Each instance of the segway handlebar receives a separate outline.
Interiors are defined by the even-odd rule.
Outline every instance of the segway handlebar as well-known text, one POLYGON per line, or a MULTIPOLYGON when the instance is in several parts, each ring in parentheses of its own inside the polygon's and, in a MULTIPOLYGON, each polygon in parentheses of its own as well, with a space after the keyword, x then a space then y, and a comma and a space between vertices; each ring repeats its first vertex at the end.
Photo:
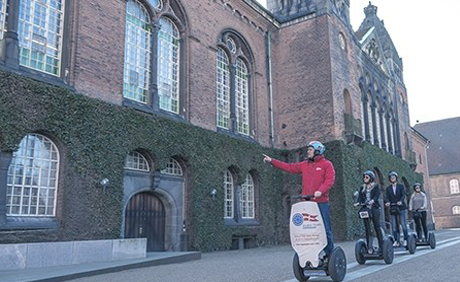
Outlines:
POLYGON ((293 199, 298 199, 308 201, 310 201, 316 197, 313 195, 296 195, 298 196, 293 196, 293 199))

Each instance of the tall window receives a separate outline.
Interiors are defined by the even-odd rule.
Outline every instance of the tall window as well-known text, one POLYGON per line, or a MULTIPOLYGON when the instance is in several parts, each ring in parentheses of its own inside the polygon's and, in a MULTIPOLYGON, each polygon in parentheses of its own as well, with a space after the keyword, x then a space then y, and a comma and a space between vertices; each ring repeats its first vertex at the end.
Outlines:
POLYGON ((254 218, 254 184, 252 176, 248 173, 246 179, 245 183, 243 183, 241 191, 240 204, 242 214, 242 218, 254 218))
POLYGON ((450 190, 451 194, 456 194, 460 193, 459 182, 457 179, 452 179, 452 181, 451 179, 449 183, 450 185, 450 190))
POLYGON ((379 102, 376 103, 375 112, 375 116, 376 126, 375 124, 376 132, 376 138, 378 141, 377 145, 378 144, 381 148, 382 146, 382 141, 380 129, 380 115, 379 110, 380 112, 380 106, 379 102))
POLYGON ((51 0, 47 1, 39 0, 21 0, 19 10, 19 25, 18 30, 20 53, 20 64, 27 67, 54 75, 59 76, 61 67, 62 40, 63 36, 64 12, 65 0, 51 0))
POLYGON ((149 16, 144 6, 137 1, 129 0, 127 3, 126 15, 125 38, 125 56, 124 69, 123 92, 124 97, 130 99, 143 103, 147 103, 149 95, 150 69, 151 43, 151 28, 149 16))
POLYGON ((382 136, 382 143, 385 142, 386 146, 386 151, 389 151, 388 136, 386 120, 387 120, 385 116, 385 111, 382 116, 383 127, 384 131, 384 136, 382 136))
POLYGON ((452 209, 452 214, 457 215, 459 215, 460 213, 460 206, 453 206, 452 209))
POLYGON ((0 0, 0 40, 3 39, 3 35, 5 27, 6 9, 6 0, 0 0))
POLYGON ((230 69, 228 56, 222 48, 218 48, 217 59, 217 63, 216 68, 217 72, 216 77, 217 75, 217 126, 227 129, 231 128, 230 127, 230 69))
POLYGON ((368 134, 370 139, 369 140, 372 145, 374 142, 373 126, 372 111, 372 99, 370 93, 368 93, 367 98, 367 104, 368 122, 368 134))
POLYGON ((390 119, 390 140, 391 144, 390 142, 392 149, 392 153, 394 154, 396 153, 395 142, 395 132, 394 128, 393 119, 390 119))
POLYGON ((248 83, 248 70, 245 64, 241 59, 237 59, 236 64, 236 108, 237 116, 238 132, 245 135, 249 135, 249 105, 248 88, 249 90, 248 83))
POLYGON ((150 171, 150 167, 146 158, 140 153, 136 151, 131 151, 126 158, 125 164, 125 168, 128 169, 140 171, 150 171))
POLYGON ((362 93, 361 99, 362 97, 361 108, 361 119, 362 135, 364 141, 366 137, 365 122, 365 109, 366 111, 365 104, 364 96, 362 89, 361 90, 361 95, 362 93))
POLYGON ((30 134, 21 140, 18 151, 14 152, 12 160, 8 170, 7 179, 7 195, 6 214, 9 216, 22 216, 26 217, 37 216, 55 216, 56 208, 56 198, 57 194, 60 156, 57 147, 51 140, 44 136, 39 134, 30 134))
POLYGON ((224 175, 224 196, 225 200, 224 207, 224 218, 233 218, 234 216, 234 204, 233 206, 234 198, 234 186, 233 177, 230 171, 228 170, 227 170, 224 175))
POLYGON ((174 23, 169 19, 165 17, 161 17, 159 22, 160 24, 160 30, 158 36, 158 65, 157 70, 159 103, 160 109, 175 113, 179 113, 179 65, 180 43, 180 36, 179 31, 174 23))

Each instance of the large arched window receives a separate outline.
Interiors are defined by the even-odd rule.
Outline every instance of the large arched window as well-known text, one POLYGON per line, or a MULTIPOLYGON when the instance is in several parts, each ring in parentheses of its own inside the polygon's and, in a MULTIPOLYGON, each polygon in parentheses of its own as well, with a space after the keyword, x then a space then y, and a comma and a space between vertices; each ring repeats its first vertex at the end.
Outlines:
POLYGON ((5 27, 5 25, 6 19, 5 21, 6 15, 6 0, 0 0, 0 40, 3 39, 3 35, 5 27))
POLYGON ((395 136, 394 119, 392 118, 390 118, 389 126, 390 128, 390 139, 392 151, 393 155, 394 154, 396 153, 395 142, 395 136))
POLYGON ((226 32, 221 37, 218 44, 216 58, 216 85, 217 89, 216 93, 217 101, 216 109, 217 113, 217 127, 233 133, 248 136, 251 134, 250 125, 250 73, 249 68, 252 56, 246 43, 243 39, 232 32, 226 32))
POLYGON ((148 103, 149 94, 149 88, 151 69, 150 71, 151 43, 151 32, 150 19, 145 7, 136 1, 130 0, 127 3, 125 34, 125 51, 123 90, 123 94, 125 98, 134 100, 141 103, 148 103))
POLYGON ((253 218, 255 217, 254 210, 254 205, 255 202, 254 197, 254 182, 252 177, 248 172, 246 179, 247 180, 243 183, 241 188, 240 203, 242 218, 253 218))
POLYGON ((161 173, 170 175, 179 176, 183 176, 183 171, 181 166, 179 163, 179 162, 172 158, 170 158, 165 169, 161 170, 161 173))
POLYGON ((227 170, 224 175, 224 218, 233 218, 234 216, 234 185, 232 173, 228 170, 227 170))
POLYGON ((160 25, 160 28, 158 36, 158 52, 157 79, 158 87, 159 105, 161 109, 174 113, 179 113, 179 72, 180 38, 179 30, 173 22, 169 18, 161 17, 159 21, 160 25))
POLYGON ((63 36, 64 16, 65 0, 42 1, 40 0, 26 0, 20 1, 19 12, 19 18, 18 33, 20 53, 20 65, 44 72, 52 75, 59 76, 61 69, 62 42, 63 36))
POLYGON ((378 146, 382 147, 382 142, 381 133, 380 128, 381 130, 380 124, 381 120, 380 119, 380 104, 378 100, 376 101, 375 112, 375 123, 376 135, 376 139, 378 143, 375 145, 380 145, 378 146))
POLYGON ((363 90, 361 89, 361 120, 362 136, 364 141, 366 138, 366 122, 365 118, 366 104, 366 98, 365 98, 363 90))
POLYGON ((57 146, 48 138, 39 134, 28 134, 21 142, 17 151, 13 153, 13 157, 8 170, 7 181, 7 197, 6 212, 7 216, 20 216, 27 217, 38 216, 53 217, 56 213, 56 202, 58 183, 60 155, 57 146))
POLYGON ((217 73, 216 72, 217 80, 217 126, 222 128, 229 129, 230 127, 230 68, 228 56, 222 48, 218 48, 216 67, 217 73))
POLYGON ((235 78, 236 84, 236 108, 237 116, 238 132, 245 135, 249 135, 249 88, 248 69, 245 63, 241 59, 237 59, 236 64, 236 74, 235 78))
POLYGON ((388 137, 387 124, 386 112, 384 109, 381 117, 382 119, 383 130, 382 143, 385 143, 386 146, 385 147, 386 151, 389 151, 388 137))
POLYGON ((452 214, 455 215, 460 215, 460 206, 453 206, 452 209, 452 214))
POLYGON ((450 193, 453 194, 458 194, 460 193, 459 182, 457 179, 452 179, 452 181, 451 179, 449 183, 450 189, 450 193))

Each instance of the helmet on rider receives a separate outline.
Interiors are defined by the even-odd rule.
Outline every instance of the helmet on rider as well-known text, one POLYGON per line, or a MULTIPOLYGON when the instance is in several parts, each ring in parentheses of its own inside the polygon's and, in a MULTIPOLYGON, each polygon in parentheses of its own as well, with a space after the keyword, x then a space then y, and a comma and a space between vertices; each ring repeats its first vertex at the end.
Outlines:
POLYGON ((388 175, 389 180, 392 176, 395 176, 397 180, 398 178, 398 174, 394 171, 390 171, 388 175))
POLYGON ((370 170, 366 170, 363 174, 363 178, 365 176, 369 176, 370 180, 370 182, 373 182, 375 180, 375 176, 374 172, 370 170))
POLYGON ((321 142, 317 141, 312 141, 307 145, 307 149, 308 147, 312 147, 314 150, 314 156, 323 155, 325 151, 326 148, 321 142))
POLYGON ((413 186, 414 192, 417 187, 421 189, 422 185, 419 183, 415 183, 413 186))

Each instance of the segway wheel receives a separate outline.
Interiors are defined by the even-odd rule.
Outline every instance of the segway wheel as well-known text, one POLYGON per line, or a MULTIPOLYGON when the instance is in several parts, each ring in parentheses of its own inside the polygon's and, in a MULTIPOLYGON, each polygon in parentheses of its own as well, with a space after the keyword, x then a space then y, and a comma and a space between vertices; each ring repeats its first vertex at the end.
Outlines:
POLYGON ((334 282, 339 282, 343 280, 346 274, 346 266, 347 266, 345 253, 344 252, 340 247, 335 247, 332 252, 328 263, 328 272, 331 278, 334 282))
POLYGON ((431 249, 435 249, 436 247, 436 243, 435 234, 433 232, 429 232, 428 237, 428 241, 431 249))
POLYGON ((361 265, 365 264, 366 260, 366 259, 364 256, 365 253, 367 253, 367 248, 365 242, 362 240, 358 240, 355 245, 355 257, 357 262, 361 265))
POLYGON ((414 254, 416 250, 416 241, 415 236, 411 235, 410 234, 407 240, 407 248, 410 254, 414 254))
POLYGON ((297 253, 295 253, 293 260, 293 270, 295 278, 299 281, 307 281, 310 277, 305 275, 304 272, 304 268, 301 267, 299 262, 299 258, 297 253))
POLYGON ((392 264, 392 263, 394 259, 394 254, 393 243, 391 239, 390 238, 386 238, 383 243, 382 253, 383 257, 384 260, 386 264, 392 264))

